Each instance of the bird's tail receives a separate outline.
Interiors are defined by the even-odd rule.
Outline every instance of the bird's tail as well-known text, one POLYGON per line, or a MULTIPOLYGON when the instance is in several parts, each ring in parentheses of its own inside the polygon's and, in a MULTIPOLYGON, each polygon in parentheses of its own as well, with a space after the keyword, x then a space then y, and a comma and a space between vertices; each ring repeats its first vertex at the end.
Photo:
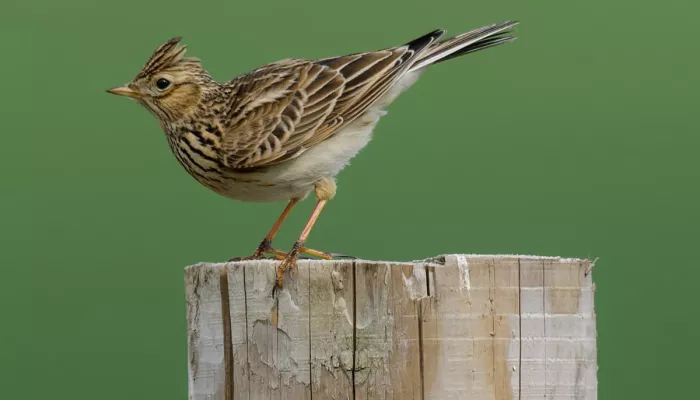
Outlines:
POLYGON ((430 45, 421 51, 416 62, 411 66, 409 71, 415 71, 430 65, 434 64, 477 51, 492 47, 515 40, 515 36, 508 36, 512 32, 509 30, 519 22, 515 21, 506 21, 506 22, 495 24, 477 29, 449 38, 439 41, 432 41, 437 39, 436 34, 444 31, 435 31, 423 37, 410 42, 409 46, 415 42, 423 41, 421 39, 428 37, 432 39, 430 45))

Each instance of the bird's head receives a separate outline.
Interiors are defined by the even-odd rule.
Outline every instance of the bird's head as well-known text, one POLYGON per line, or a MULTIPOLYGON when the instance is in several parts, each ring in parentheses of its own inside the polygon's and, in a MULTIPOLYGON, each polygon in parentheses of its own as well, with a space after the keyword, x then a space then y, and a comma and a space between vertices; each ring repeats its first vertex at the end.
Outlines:
POLYGON ((208 88, 216 85, 212 78, 202 67, 198 59, 190 57, 184 57, 186 46, 177 46, 182 38, 176 37, 164 43, 158 47, 134 79, 125 85, 109 89, 109 93, 128 97, 136 100, 148 109, 162 122, 174 122, 193 112, 208 88))

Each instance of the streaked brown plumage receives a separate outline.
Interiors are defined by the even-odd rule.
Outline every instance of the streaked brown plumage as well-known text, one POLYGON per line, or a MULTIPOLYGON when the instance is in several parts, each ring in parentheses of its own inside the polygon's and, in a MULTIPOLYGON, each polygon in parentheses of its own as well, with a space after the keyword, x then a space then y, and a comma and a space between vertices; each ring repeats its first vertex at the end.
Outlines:
POLYGON ((260 258, 270 252, 282 260, 277 280, 281 286, 284 269, 294 266, 299 252, 329 258, 329 254, 304 248, 306 239, 325 202, 335 195, 335 177, 370 140, 373 128, 384 113, 383 109, 415 82, 428 65, 511 41, 508 30, 517 23, 510 21, 478 29, 438 42, 444 31, 436 30, 404 45, 386 49, 318 60, 288 59, 265 65, 225 83, 216 83, 202 67, 198 59, 184 56, 185 46, 179 46, 180 38, 171 39, 159 47, 132 81, 108 92, 134 98, 154 114, 161 124, 173 153, 184 169, 200 183, 223 196, 242 201, 271 201, 288 200, 289 204, 251 258, 260 258), (285 253, 272 249, 271 242, 290 209, 314 190, 318 201, 312 217, 290 252, 285 253))

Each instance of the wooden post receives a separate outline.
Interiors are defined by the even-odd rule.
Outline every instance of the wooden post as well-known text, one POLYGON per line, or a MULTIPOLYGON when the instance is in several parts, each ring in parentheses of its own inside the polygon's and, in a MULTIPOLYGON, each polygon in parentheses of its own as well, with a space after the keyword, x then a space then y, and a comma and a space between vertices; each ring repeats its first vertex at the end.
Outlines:
POLYGON ((203 263, 186 268, 186 281, 189 355, 189 400, 326 399, 422 399, 449 400, 597 399, 596 332, 590 262, 586 260, 523 256, 447 255, 417 262, 339 261, 300 261, 294 277, 286 276, 284 288, 272 297, 277 262, 267 260, 213 264, 203 263))

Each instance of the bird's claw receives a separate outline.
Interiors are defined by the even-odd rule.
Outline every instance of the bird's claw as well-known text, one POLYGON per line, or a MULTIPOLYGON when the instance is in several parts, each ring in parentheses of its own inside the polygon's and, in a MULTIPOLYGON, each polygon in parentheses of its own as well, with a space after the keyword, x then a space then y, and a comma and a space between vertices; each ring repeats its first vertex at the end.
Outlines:
POLYGON ((267 239, 264 239, 253 254, 254 255, 243 257, 234 257, 229 260, 229 262, 238 261, 245 261, 267 259, 283 260, 288 254, 273 248, 272 245, 271 240, 267 239), (272 257, 266 257, 266 254, 272 254, 272 257))
POLYGON ((285 271, 289 270, 291 276, 295 273, 298 257, 299 259, 299 247, 295 245, 292 249, 281 262, 277 269, 277 287, 282 288, 284 277, 285 271))
POLYGON ((291 275, 295 273, 297 265, 297 260, 302 259, 308 259, 319 258, 327 260, 332 260, 337 258, 356 259, 356 257, 339 253, 329 253, 304 247, 301 243, 297 242, 288 253, 274 249, 269 239, 264 239, 253 254, 254 255, 243 257, 233 257, 228 262, 268 259, 280 260, 281 262, 277 269, 276 283, 276 288, 282 288, 284 275, 288 269, 291 275), (272 254, 272 257, 266 257, 265 254, 272 254))

